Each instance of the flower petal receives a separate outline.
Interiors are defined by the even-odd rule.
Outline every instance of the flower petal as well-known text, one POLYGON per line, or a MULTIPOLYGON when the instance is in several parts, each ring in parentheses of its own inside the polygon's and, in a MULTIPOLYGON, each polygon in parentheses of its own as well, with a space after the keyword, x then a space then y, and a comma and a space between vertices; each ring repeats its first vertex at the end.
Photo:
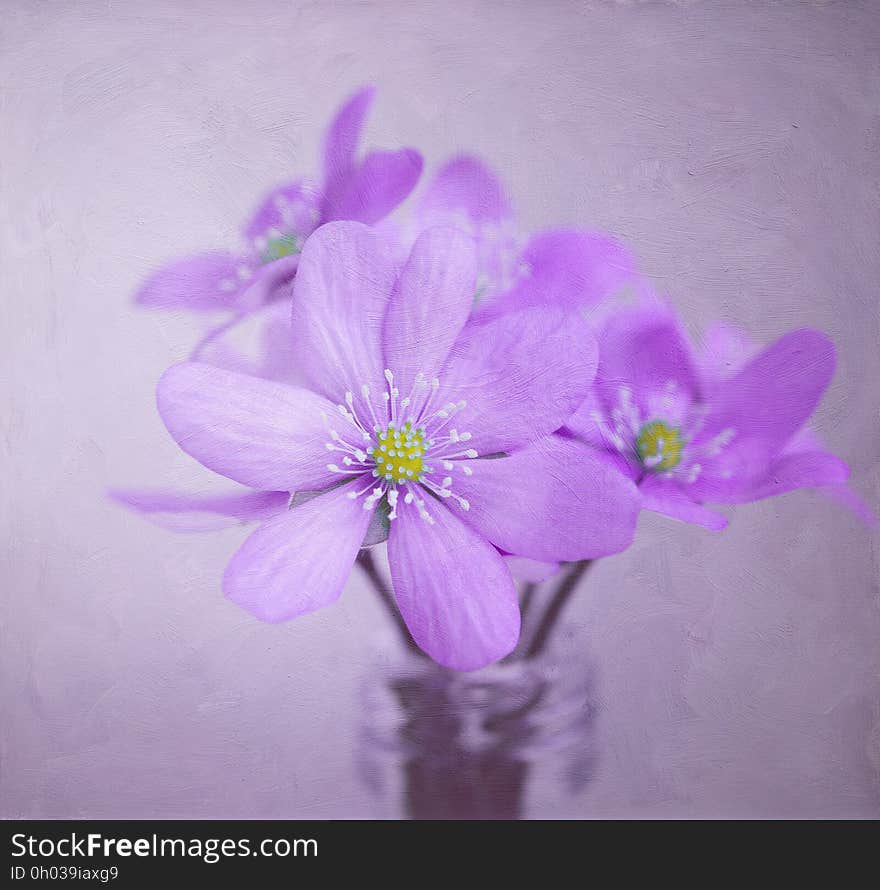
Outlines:
POLYGON ((617 553, 629 546, 634 536, 640 501, 636 486, 600 453, 578 442, 557 436, 550 436, 507 457, 470 463, 474 474, 454 478, 452 490, 468 499, 471 508, 461 518, 499 548, 511 554, 547 562, 574 561, 617 553))
POLYGON ((872 528, 878 526, 878 518, 870 506, 855 491, 845 484, 833 484, 820 489, 821 493, 830 499, 836 501, 849 510, 865 525, 872 528))
POLYGON ((698 354, 698 361, 702 384, 701 389, 709 399, 716 385, 741 370, 760 350, 745 332, 723 323, 714 323, 708 327, 700 339, 700 348, 698 354))
POLYGON ((300 357, 305 378, 314 390, 338 402, 350 389, 358 396, 361 385, 368 384, 375 394, 385 390, 382 332, 386 309, 397 278, 397 267, 389 244, 376 232, 357 222, 334 222, 321 227, 306 242, 293 288, 292 333, 293 348, 300 357))
POLYGON ((727 495, 720 493, 717 499, 732 503, 744 503, 778 495, 801 488, 818 488, 845 484, 849 477, 849 469, 845 462, 831 453, 824 451, 799 452, 782 454, 773 461, 765 477, 754 481, 747 487, 738 487, 730 491, 727 495))
POLYGON ((428 380, 436 377, 450 349, 468 318, 473 303, 476 275, 476 259, 472 239, 455 229, 433 228, 422 233, 416 241, 391 297, 384 324, 385 362, 394 374, 396 383, 404 394, 410 392, 417 373, 422 372, 428 380))
POLYGON ((269 303, 290 298, 291 284, 298 268, 299 256, 295 255, 279 259, 265 264, 257 269, 249 285, 240 295, 236 302, 235 308, 240 312, 254 311, 269 303))
POLYGON ((419 203, 417 213, 425 225, 440 223, 455 224, 456 218, 462 215, 474 223, 500 224, 511 216, 512 210, 503 186, 497 176, 478 157, 462 154, 449 159, 434 175, 419 203))
POLYGON ((515 585, 501 555, 487 542, 432 498, 426 498, 425 508, 435 521, 431 526, 410 508, 391 523, 388 542, 389 561, 395 596, 406 624, 418 645, 441 665, 460 671, 476 670, 501 658, 514 649, 519 636, 520 618, 515 585))
POLYGON ((604 419, 603 407, 593 386, 587 396, 575 412, 566 421, 564 429, 589 445, 601 450, 608 449, 611 445, 602 429, 601 423, 604 419))
POLYGON ((324 445, 330 440, 325 419, 338 429, 344 429, 348 423, 331 404, 310 391, 232 372, 201 363, 187 362, 172 366, 160 380, 157 392, 158 408, 166 427, 182 449, 209 468, 240 483, 262 490, 320 489, 339 480, 340 476, 326 468, 329 454, 324 445))
POLYGON ((422 229, 437 225, 451 225, 461 229, 474 238, 477 270, 476 305, 473 312, 493 301, 498 292, 506 289, 514 276, 518 253, 510 203, 500 180, 479 158, 469 155, 460 155, 451 159, 437 172, 428 186, 414 214, 417 225, 422 229))
POLYGON ((596 392, 609 413, 619 404, 621 388, 627 387, 644 415, 650 415, 653 399, 673 384, 676 392, 689 401, 698 396, 698 379, 691 348, 678 320, 670 308, 654 302, 636 307, 628 307, 613 314, 608 320, 599 338, 600 360, 596 376, 596 392))
POLYGON ((375 87, 371 85, 360 89, 342 104, 330 124, 325 134, 323 150, 324 170, 324 194, 332 200, 354 168, 356 152, 366 117, 375 96, 375 87))
POLYGON ((307 236, 317 225, 319 214, 319 204, 317 191, 302 180, 273 189, 262 201, 244 229, 243 235, 250 243, 259 238, 269 238, 288 234, 307 236))
POLYGON ((216 530, 242 523, 268 519, 286 508, 289 498, 289 492, 263 491, 239 491, 220 494, 192 494, 179 492, 124 490, 111 490, 108 495, 116 502, 145 516, 158 525, 174 531, 189 532, 216 530))
MULTIPOLYGON (((856 515, 866 526, 875 526, 878 521, 871 508, 841 477, 845 480, 849 478, 849 468, 841 461, 836 472, 832 463, 827 463, 827 471, 832 477, 836 475, 837 481, 825 474, 824 482, 818 475, 812 475, 811 481, 805 481, 803 485, 817 488, 823 495, 845 507, 856 515)), ((822 452, 825 462, 830 457, 836 462, 837 458, 828 452, 819 436, 807 426, 802 428, 787 444, 774 466, 781 461, 787 461, 791 455, 809 452, 822 452)))
POLYGON ((596 342, 585 321, 577 315, 554 306, 531 308, 468 324, 452 349, 440 377, 446 394, 455 400, 464 399, 468 404, 456 417, 456 427, 471 434, 473 447, 483 454, 507 451, 549 434, 559 428, 578 407, 587 395, 595 372, 597 351, 596 342))
POLYGON ((766 477, 770 464, 786 444, 808 420, 833 376, 835 361, 834 346, 825 335, 817 331, 803 329, 786 335, 764 350, 737 374, 718 384, 713 395, 710 412, 697 442, 707 442, 726 431, 733 439, 713 458, 704 462, 701 476, 694 484, 694 496, 702 500, 737 499, 737 491, 751 488, 766 477))
POLYGON ((367 154, 348 176, 346 182, 340 182, 338 193, 325 198, 322 221, 327 222, 334 220, 355 220, 371 225, 381 220, 408 196, 418 182, 423 166, 422 156, 413 148, 403 148, 395 151, 376 150, 367 154))
POLYGON ((359 482, 352 482, 321 495, 268 521, 247 539, 228 565, 223 578, 223 588, 227 597, 264 621, 277 622, 287 620, 331 604, 340 596, 363 540, 371 515, 364 510, 362 501, 349 498, 359 482))
POLYGON ((533 236, 524 249, 520 260, 530 270, 507 295, 499 298, 499 305, 513 308, 552 303, 571 308, 588 306, 596 303, 623 287, 635 274, 635 261, 631 254, 622 244, 606 234, 570 229, 547 230, 533 236))
POLYGON ((250 282, 240 277, 237 271, 244 266, 250 268, 245 260, 226 251, 213 251, 174 262, 160 269, 147 280, 135 296, 135 302, 145 307, 165 309, 181 309, 201 311, 222 311, 231 308, 250 282))
POLYGON ((545 562, 504 554, 503 558, 512 575, 516 579, 527 583, 538 584, 556 575, 560 568, 560 564, 553 562, 545 562))
POLYGON ((640 487, 643 510, 654 512, 685 522, 699 525, 711 530, 718 531, 724 529, 728 523, 727 518, 713 510, 707 508, 691 499, 676 483, 658 479, 654 477, 647 477, 640 487))
POLYGON ((276 300, 252 312, 239 315, 208 333, 197 346, 190 359, 228 370, 277 381, 295 386, 303 384, 303 379, 299 369, 299 358, 292 348, 290 326, 291 305, 289 300, 276 300))

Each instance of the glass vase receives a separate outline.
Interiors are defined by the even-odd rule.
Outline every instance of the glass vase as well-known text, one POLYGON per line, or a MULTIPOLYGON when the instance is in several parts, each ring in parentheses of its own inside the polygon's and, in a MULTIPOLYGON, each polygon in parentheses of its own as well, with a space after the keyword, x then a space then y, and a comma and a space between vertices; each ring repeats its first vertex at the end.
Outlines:
POLYGON ((372 666, 362 685, 362 715, 358 757, 359 774, 373 793, 377 817, 412 819, 527 819, 532 803, 582 791, 593 773, 596 757, 594 730, 598 709, 595 699, 595 671, 573 634, 563 632, 550 650, 534 658, 512 657, 473 673, 459 673, 441 667, 390 638, 377 645, 372 666))

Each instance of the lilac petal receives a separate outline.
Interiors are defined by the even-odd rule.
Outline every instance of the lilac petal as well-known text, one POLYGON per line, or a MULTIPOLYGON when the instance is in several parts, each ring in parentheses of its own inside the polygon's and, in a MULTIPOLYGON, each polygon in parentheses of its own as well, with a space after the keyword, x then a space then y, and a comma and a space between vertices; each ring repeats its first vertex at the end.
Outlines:
POLYGON ((289 499, 289 492, 263 491, 245 491, 220 494, 200 495, 177 492, 122 490, 111 490, 108 495, 117 503, 143 514, 160 526, 176 531, 210 531, 242 523, 267 519, 285 509, 289 499))
POLYGON ((466 401, 466 406, 456 417, 456 428, 472 434, 471 444, 481 455, 506 451, 549 434, 560 427, 582 402, 587 394, 595 372, 597 349, 595 339, 585 321, 576 315, 553 306, 531 308, 468 324, 452 349, 440 377, 450 398, 466 401))
POLYGON ((476 263, 473 239, 454 229, 432 227, 418 237, 392 294, 384 324, 385 359, 388 368, 393 371, 396 383, 403 393, 410 392, 417 373, 422 372, 428 380, 437 376, 446 357, 469 316, 475 291, 476 263))
POLYGON ((223 250, 201 254, 172 263, 160 269, 147 280, 134 297, 137 304, 151 308, 205 311, 222 311, 232 307, 249 282, 239 277, 239 269, 246 268, 249 275, 252 271, 246 260, 223 250))
POLYGON ((724 529, 728 523, 727 518, 713 510, 707 508, 691 499, 677 483, 659 479, 654 477, 648 477, 640 487, 643 509, 661 514, 681 521, 698 525, 716 531, 724 529))
POLYGON ((620 243, 611 237, 601 233, 567 229, 545 231, 534 236, 525 247, 521 260, 529 270, 528 274, 517 283, 507 296, 500 298, 499 304, 513 308, 552 303, 571 308, 576 308, 595 304, 620 289, 635 276, 635 261, 630 252, 620 243))
MULTIPOLYGON (((857 516, 865 525, 872 526, 877 524, 877 518, 871 509, 849 486, 845 480, 849 478, 849 468, 841 461, 837 473, 838 477, 837 481, 824 481, 814 476, 812 480, 804 483, 804 485, 817 488, 823 495, 845 507, 857 516)), ((822 452, 825 457, 831 456, 835 462, 839 460, 829 453, 816 433, 808 427, 803 427, 786 445, 781 455, 776 462, 786 460, 790 455, 807 452, 822 452)), ((829 466, 832 473, 835 471, 829 466)))
POLYGON ((418 152, 407 148, 396 151, 376 151, 369 153, 359 164, 355 158, 366 115, 375 95, 375 88, 371 86, 359 91, 342 106, 328 129, 324 144, 324 182, 320 218, 321 222, 345 219, 372 224, 379 221, 409 195, 421 175, 422 159, 418 152))
POLYGON ((518 252, 512 221, 512 209, 502 184, 495 174, 478 158, 468 155, 460 155, 451 159, 436 173, 425 192, 414 215, 417 225, 422 229, 435 225, 453 225, 472 235, 475 241, 477 272, 476 312, 493 303, 499 291, 506 289, 514 276, 518 252))
POLYGON ((702 383, 701 390, 710 398, 716 386, 739 371, 758 353, 759 349, 753 341, 743 332, 731 326, 721 323, 715 323, 708 328, 700 339, 700 346, 697 357, 702 383))
POLYGON ((290 326, 290 301, 277 300, 255 311, 239 315, 208 333, 197 346, 190 358, 194 361, 202 362, 228 370, 281 382, 296 386, 303 382, 299 367, 299 358, 292 348, 290 326))
POLYGON ((345 183, 341 184, 337 194, 331 194, 325 198, 322 216, 322 222, 345 219, 358 221, 371 225, 381 220, 408 196, 415 186, 421 174, 423 163, 421 155, 414 149, 404 148, 393 151, 377 150, 369 153, 349 175, 345 183))
POLYGON ((368 86, 361 89, 344 102, 331 122, 324 137, 323 157, 324 161, 324 193, 333 199, 341 184, 345 182, 354 168, 356 152, 366 117, 375 96, 375 86, 368 86))
POLYGON ((504 554, 503 559, 514 578, 527 583, 538 584, 556 575, 560 568, 560 564, 553 562, 543 562, 504 554))
POLYGON ((716 499, 731 503, 745 503, 781 494, 801 488, 816 488, 845 484, 849 477, 849 469, 845 462, 831 453, 824 451, 799 451, 794 453, 786 453, 779 456, 773 461, 766 475, 747 486, 736 486, 727 491, 720 491, 716 499))
POLYGON ((443 221, 454 224, 456 217, 463 215, 474 223, 500 224, 511 216, 512 210, 502 184, 495 174, 477 157, 463 154, 452 158, 434 175, 421 200, 417 212, 420 219, 427 223, 443 221))
POLYGON ((287 369, 291 363, 289 286, 296 271, 299 257, 287 257, 257 269, 256 278, 247 289, 239 295, 235 307, 236 315, 209 331, 195 347, 190 357, 192 361, 201 361, 229 370, 290 382, 299 382, 298 376, 287 369), (283 324, 283 341, 276 336, 269 343, 269 336, 283 324))
POLYGON ((166 427, 182 449, 209 468, 240 483, 262 490, 320 489, 341 479, 339 474, 326 469, 330 454, 325 447, 330 438, 325 423, 329 422, 342 433, 352 435, 352 430, 334 406, 312 392, 194 362, 186 362, 171 367, 160 379, 157 394, 158 408, 166 427))
POLYGON ((260 204, 243 231, 244 236, 250 243, 259 238, 275 237, 287 234, 306 236, 315 228, 319 214, 319 205, 317 191, 301 180, 273 189, 260 204))
POLYGON ((460 671, 476 670, 505 656, 515 647, 519 636, 520 618, 516 588, 501 555, 492 546, 433 499, 427 498, 424 506, 434 521, 430 525, 409 507, 391 524, 388 542, 388 554, 395 596, 404 619, 417 644, 439 664, 460 671))
MULTIPOLYGON (((362 544, 363 548, 371 547, 386 541, 388 536, 388 528, 389 524, 387 508, 381 504, 371 511, 370 520, 362 544)), ((301 490, 291 495, 290 500, 290 507, 295 508, 325 493, 327 489, 314 491, 301 490)))
POLYGON ((876 527, 879 519, 870 506, 854 491, 847 484, 833 484, 820 488, 821 493, 830 499, 836 501, 849 510, 863 523, 869 527, 876 527))
POLYGON ((242 312, 254 311, 269 303, 290 298, 291 283, 296 273, 300 259, 297 255, 281 258, 258 268, 248 286, 240 295, 236 302, 236 309, 242 312))
POLYGON ((462 519, 498 547, 508 553, 546 562, 559 562, 601 557, 622 551, 631 544, 635 531, 640 501, 636 486, 600 453, 576 441, 551 436, 507 457, 470 463, 474 474, 454 478, 452 490, 465 497, 471 506, 462 519))
POLYGON ((599 449, 605 449, 609 447, 609 443, 599 424, 599 419, 604 419, 603 408, 593 387, 575 412, 566 420, 565 429, 572 434, 586 443, 599 449))
POLYGON ((290 305, 286 301, 275 304, 265 315, 260 337, 260 352, 262 359, 255 375, 296 386, 304 386, 305 382, 300 363, 300 357, 293 351, 290 327, 290 305))
POLYGON ((740 372, 717 386, 706 423, 700 434, 699 442, 708 442, 725 433, 733 438, 715 457, 703 462, 703 471, 694 485, 694 494, 702 500, 735 499, 737 490, 747 489, 764 478, 773 459, 808 420, 833 376, 835 361, 834 347, 830 340, 820 332, 804 329, 787 334, 763 351, 740 372))
POLYGON ((334 222, 321 227, 306 241, 294 284, 291 334, 293 349, 301 357, 303 372, 310 387, 337 402, 350 390, 359 397, 361 385, 368 384, 374 395, 385 391, 382 333, 387 306, 397 278, 397 267, 389 244, 376 232, 357 222, 334 222))
POLYGON ((607 425, 600 425, 600 420, 604 421, 605 416, 603 408, 598 400, 595 389, 591 389, 590 393, 574 414, 566 420, 565 425, 555 432, 559 436, 580 441, 596 451, 621 473, 636 482, 642 476, 642 468, 638 463, 630 459, 627 452, 619 448, 611 440, 607 425))
POLYGON ((247 539, 228 565, 223 578, 223 588, 227 597, 264 621, 281 622, 331 604, 340 596, 363 540, 371 515, 364 510, 362 501, 350 499, 349 494, 357 490, 358 481, 337 488, 283 513, 265 523, 247 539))
POLYGON ((619 404, 621 389, 628 388, 643 415, 650 414, 651 399, 672 385, 681 398, 694 399, 698 396, 698 378, 690 346, 678 320, 669 308, 660 304, 652 304, 622 309, 609 318, 600 337, 600 361, 596 376, 596 392, 609 413, 619 404))

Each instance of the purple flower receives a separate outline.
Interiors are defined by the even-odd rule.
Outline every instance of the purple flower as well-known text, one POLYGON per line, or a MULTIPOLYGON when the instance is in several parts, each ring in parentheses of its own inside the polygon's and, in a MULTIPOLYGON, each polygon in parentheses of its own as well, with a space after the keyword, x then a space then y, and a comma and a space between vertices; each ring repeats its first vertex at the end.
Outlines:
MULTIPOLYGON (((396 243, 401 260, 405 259, 419 234, 430 227, 447 226, 462 230, 472 237, 476 250, 477 276, 472 313, 484 316, 553 300, 573 307, 599 303, 633 280, 635 264, 631 255, 619 242, 602 233, 570 229, 548 230, 531 237, 522 247, 516 231, 512 206, 501 181, 485 163, 473 155, 461 154, 446 161, 433 175, 411 213, 387 216, 376 226, 396 243)), ((279 260, 239 298, 240 304, 253 310, 235 316, 203 339, 191 357, 217 366, 295 384, 300 384, 299 367, 288 338, 291 290, 289 284, 298 258, 293 257, 285 263, 279 260)))
POLYGON ((519 254, 512 206, 501 181, 485 163, 475 156, 461 154, 448 159, 433 176, 419 199, 410 221, 410 245, 421 231, 436 225, 452 226, 468 233, 473 239, 476 251, 477 273, 475 303, 484 304, 496 294, 507 289, 515 279, 519 264, 519 254))
MULTIPOLYGON (((432 227, 447 226, 458 228, 473 238, 477 256, 477 280, 475 298, 496 292, 504 283, 512 281, 514 264, 518 261, 512 230, 512 212, 501 183, 492 171, 475 156, 459 155, 446 162, 431 179, 412 214, 387 216, 376 227, 395 245, 401 260, 405 260, 420 232, 432 227)), ((289 337, 291 288, 279 286, 272 279, 252 285, 257 294, 242 296, 243 303, 259 308, 246 314, 234 316, 229 322, 214 329, 198 346, 191 357, 224 368, 293 384, 301 383, 298 361, 289 337), (274 295, 270 302, 265 296, 267 289, 274 295)), ((279 262, 280 284, 288 285, 292 276, 279 262)))
POLYGON ((512 207, 502 183, 482 161, 470 155, 459 155, 447 161, 433 177, 419 201, 408 231, 416 233, 432 225, 452 225, 473 235, 477 250, 478 275, 474 313, 487 315, 552 302, 574 308, 599 304, 635 278, 635 262, 630 252, 618 241, 605 233, 571 228, 547 229, 532 236, 522 245, 517 234, 512 207))
MULTIPOLYGON (((530 238, 521 252, 515 232, 512 207, 501 180, 478 158, 460 154, 444 163, 430 180, 411 215, 386 217, 378 227, 398 244, 395 249, 404 261, 420 232, 434 225, 454 225, 473 237, 476 255, 475 305, 471 316, 486 320, 496 313, 556 301, 571 307, 597 303, 629 282, 634 276, 634 261, 624 248, 605 235, 579 230, 549 230, 530 238)), ((298 355, 290 335, 291 287, 275 288, 271 302, 261 295, 274 284, 265 278, 254 285, 258 296, 243 300, 250 305, 265 304, 256 310, 236 316, 210 333, 196 349, 192 358, 226 369, 296 385, 304 383, 298 355)), ((110 493, 114 499, 159 524, 177 531, 206 531, 227 525, 259 521, 266 517, 261 506, 287 496, 282 492, 264 492, 258 501, 248 489, 188 494, 167 491, 119 490, 110 493)), ((554 571, 557 564, 504 555, 516 577, 531 581, 554 571)), ((364 544, 382 542, 388 532, 375 520, 364 544)), ((282 268, 281 279, 286 282, 290 276, 282 268)))
POLYGON ((576 442, 552 435, 584 400, 595 372, 595 344, 587 324, 565 309, 551 305, 529 306, 496 318, 470 320, 477 266, 473 241, 455 230, 437 228, 421 233, 402 268, 388 239, 359 223, 339 222, 323 226, 305 244, 294 285, 291 345, 300 359, 305 387, 296 387, 191 361, 172 367, 159 382, 158 406, 167 428, 183 449, 212 470, 260 492, 303 492, 250 535, 226 569, 223 584, 227 596, 265 621, 282 621, 330 604, 339 597, 356 556, 377 517, 388 526, 388 552, 395 598, 415 641, 439 663, 462 671, 479 668, 511 652, 520 633, 516 589, 501 552, 549 563, 601 556, 624 549, 632 539, 638 505, 637 489, 606 458, 576 442))
POLYGON ((230 310, 238 314, 253 311, 283 294, 295 272, 304 242, 319 225, 332 220, 349 219, 371 224, 379 221, 409 195, 421 175, 422 157, 410 147, 394 151, 374 150, 359 159, 356 152, 366 116, 376 91, 369 86, 354 94, 338 111, 325 134, 323 150, 323 179, 318 188, 303 179, 279 187, 266 196, 242 231, 242 245, 238 251, 212 251, 175 262, 154 274, 139 291, 135 300, 143 306, 207 311, 230 310))
POLYGON ((734 361, 732 345, 714 337, 702 356, 693 348, 671 308, 653 300, 638 306, 619 309, 608 317, 599 335, 600 359, 592 394, 568 422, 566 428, 601 453, 614 456, 639 486, 644 508, 714 529, 723 529, 728 520, 703 504, 748 502, 799 488, 843 485, 848 477, 847 464, 805 436, 804 427, 833 376, 835 364, 834 346, 824 334, 808 329, 791 332, 751 357, 734 361))

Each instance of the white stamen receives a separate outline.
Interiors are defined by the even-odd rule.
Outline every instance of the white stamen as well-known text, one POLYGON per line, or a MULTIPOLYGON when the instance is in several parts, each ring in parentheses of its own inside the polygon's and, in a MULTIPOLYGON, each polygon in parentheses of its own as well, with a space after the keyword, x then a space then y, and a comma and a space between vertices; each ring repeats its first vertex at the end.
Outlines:
POLYGON ((333 472, 345 475, 360 475, 364 472, 364 468, 350 469, 343 469, 335 464, 327 464, 326 468, 332 472, 333 472))

